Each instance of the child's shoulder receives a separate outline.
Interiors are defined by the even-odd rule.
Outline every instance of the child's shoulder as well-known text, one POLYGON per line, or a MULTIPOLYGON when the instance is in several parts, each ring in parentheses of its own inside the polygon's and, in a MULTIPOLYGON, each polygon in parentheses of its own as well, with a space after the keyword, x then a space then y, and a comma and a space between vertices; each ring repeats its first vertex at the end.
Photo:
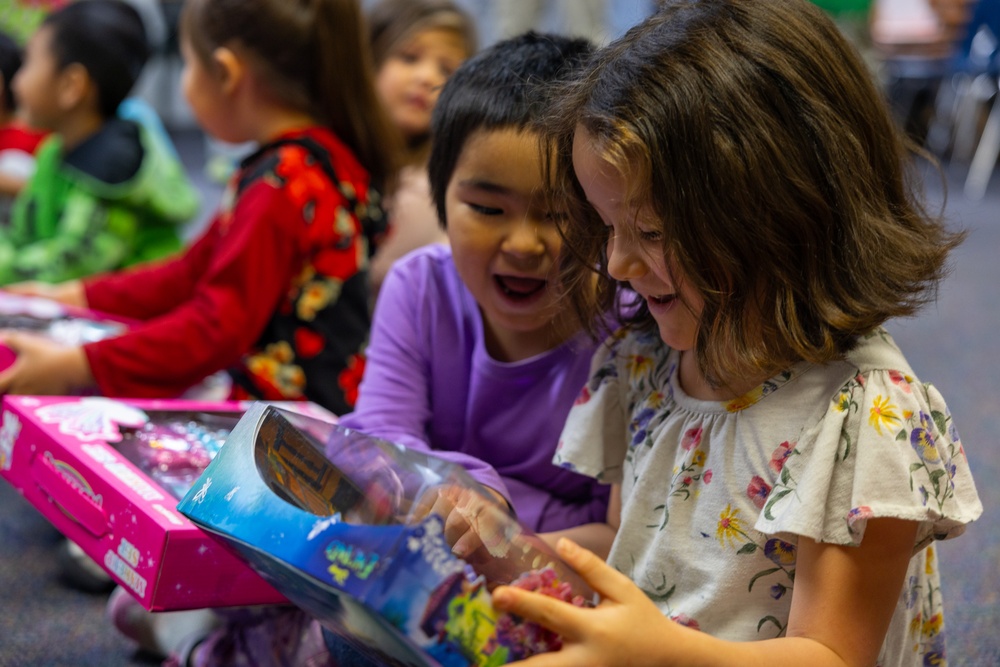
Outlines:
POLYGON ((144 153, 144 149, 139 126, 134 122, 117 118, 111 118, 102 125, 99 130, 64 155, 64 166, 88 178, 103 184, 116 185, 127 182, 137 174, 142 164, 144 153))
POLYGON ((286 172, 297 173, 322 171, 338 182, 351 184, 353 188, 368 187, 369 175, 352 151, 331 131, 323 127, 315 126, 282 135, 261 150, 264 155, 271 154, 271 157, 281 163, 286 172))
POLYGON ((887 330, 879 327, 860 337, 855 347, 846 354, 845 361, 857 369, 863 374, 867 374, 877 371, 896 371, 914 374, 903 353, 887 330))
POLYGON ((430 244, 416 249, 408 253, 395 262, 387 275, 386 282, 395 282, 413 288, 417 286, 437 285, 439 289, 445 289, 449 286, 461 285, 461 281, 454 264, 451 248, 443 244, 430 244))

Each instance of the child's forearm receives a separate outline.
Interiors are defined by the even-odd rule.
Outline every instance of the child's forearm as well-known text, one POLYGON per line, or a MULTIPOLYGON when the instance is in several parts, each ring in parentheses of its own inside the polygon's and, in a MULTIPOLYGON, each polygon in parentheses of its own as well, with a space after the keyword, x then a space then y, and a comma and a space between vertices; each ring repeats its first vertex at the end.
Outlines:
MULTIPOLYGON (((745 667, 771 667, 808 665, 812 667, 862 667, 862 665, 852 665, 829 647, 814 639, 802 637, 791 637, 749 642, 733 642, 723 640, 690 628, 681 627, 675 642, 661 644, 660 659, 649 663, 651 665, 675 665, 682 664, 686 667, 726 667, 734 665, 745 667)), ((663 618, 669 623, 676 625, 673 621, 663 618)))

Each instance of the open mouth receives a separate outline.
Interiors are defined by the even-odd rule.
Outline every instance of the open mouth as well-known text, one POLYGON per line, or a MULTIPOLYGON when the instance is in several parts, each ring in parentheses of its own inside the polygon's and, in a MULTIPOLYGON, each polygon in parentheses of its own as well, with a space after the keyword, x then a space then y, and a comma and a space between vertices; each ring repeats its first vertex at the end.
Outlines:
POLYGON ((664 306, 668 305, 672 303, 677 299, 676 294, 667 294, 663 295, 649 296, 648 299, 649 302, 656 305, 664 306))
POLYGON ((494 278, 502 293, 509 298, 518 300, 529 299, 544 290, 547 285, 547 281, 542 279, 496 275, 494 278))

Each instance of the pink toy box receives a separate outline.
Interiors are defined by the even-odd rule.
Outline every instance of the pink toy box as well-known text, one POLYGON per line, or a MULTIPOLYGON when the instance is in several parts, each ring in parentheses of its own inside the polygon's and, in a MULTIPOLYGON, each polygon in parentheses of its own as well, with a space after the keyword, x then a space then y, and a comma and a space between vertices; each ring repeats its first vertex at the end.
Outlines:
MULTIPOLYGON (((134 323, 128 320, 90 310, 66 306, 52 300, 38 297, 25 297, 0 290, 0 329, 9 329, 35 333, 67 345, 78 345, 119 335, 134 323)), ((9 348, 0 344, 0 372, 15 362, 16 354, 9 348)))
MULTIPOLYGON (((76 543, 147 608, 156 611, 286 602, 285 598, 235 556, 176 510, 177 503, 198 476, 251 403, 165 400, 114 400, 97 397, 49 397, 4 396, 0 426, 0 473, 61 532, 76 543)), ((279 403, 283 407, 325 420, 335 421, 335 416, 312 403, 279 403)))

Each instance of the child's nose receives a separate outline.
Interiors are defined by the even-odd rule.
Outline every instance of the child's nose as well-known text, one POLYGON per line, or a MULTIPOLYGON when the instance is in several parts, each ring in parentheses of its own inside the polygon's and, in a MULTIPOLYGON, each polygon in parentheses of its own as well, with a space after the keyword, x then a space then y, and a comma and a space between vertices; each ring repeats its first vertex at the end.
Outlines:
POLYGON ((609 241, 607 246, 608 264, 608 272, 611 277, 620 282, 627 282, 642 276, 646 271, 646 264, 642 259, 635 244, 613 236, 609 241))
POLYGON ((526 257, 541 255, 545 250, 545 245, 539 232, 538 222, 527 216, 526 218, 512 225, 503 243, 503 250, 509 254, 526 257))
POLYGON ((437 64, 426 60, 418 69, 418 77, 421 82, 429 87, 436 88, 442 86, 445 82, 446 78, 437 64))

